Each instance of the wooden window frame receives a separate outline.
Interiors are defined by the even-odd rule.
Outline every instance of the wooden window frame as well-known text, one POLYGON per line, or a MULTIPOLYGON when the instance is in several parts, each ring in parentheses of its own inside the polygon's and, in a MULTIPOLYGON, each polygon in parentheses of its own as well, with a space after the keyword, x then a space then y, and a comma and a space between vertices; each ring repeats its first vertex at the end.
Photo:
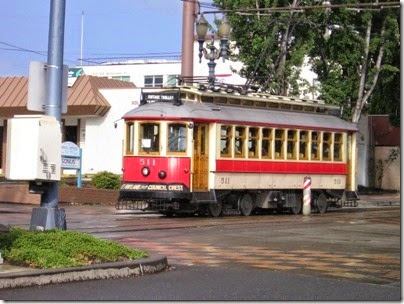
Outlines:
POLYGON ((255 159, 259 157, 259 148, 260 132, 260 128, 256 127, 249 127, 248 130, 248 158, 253 158, 255 159), (251 130, 255 130, 255 134, 253 136, 251 130))
MULTIPOLYGON (((187 125, 186 123, 176 122, 171 122, 167 124, 167 146, 166 148, 167 154, 171 155, 175 154, 177 155, 181 155, 186 154, 187 150, 187 125), (183 143, 185 143, 185 148, 182 152, 182 150, 175 150, 171 151, 170 146, 170 134, 174 134, 175 133, 170 133, 170 127, 172 126, 182 126, 185 130, 185 138, 183 139, 183 143)), ((181 135, 180 134, 177 138, 177 139, 181 139, 181 135)))
POLYGON ((289 129, 291 130, 287 130, 287 136, 286 134, 287 140, 286 138, 287 144, 287 149, 286 153, 288 161, 289 160, 297 160, 297 155, 298 131, 294 129, 289 129), (289 148, 290 147, 291 144, 292 146, 291 153, 289 148), (293 134, 292 138, 291 136, 290 138, 290 134, 293 134))
POLYGON ((135 147, 134 142, 135 144, 135 123, 132 121, 125 123, 126 132, 125 130, 126 135, 125 138, 125 155, 134 155, 135 147))
POLYGON ((159 123, 153 122, 140 122, 139 125, 139 141, 138 154, 141 155, 158 155, 160 154, 161 144, 161 126, 159 123), (143 138, 143 134, 144 126, 146 125, 150 125, 157 126, 157 132, 156 134, 154 129, 153 132, 152 138, 150 138, 150 134, 147 138, 143 138), (143 140, 150 140, 150 144, 151 144, 150 148, 144 148, 142 145, 143 140), (157 145, 157 148, 154 147, 157 145))
POLYGON ((277 159, 285 159, 285 136, 286 130, 284 129, 275 129, 274 132, 274 158, 277 159), (277 151, 277 141, 280 141, 280 151, 277 151), (279 138, 277 132, 281 132, 281 136, 279 138))
POLYGON ((229 125, 221 125, 220 128, 220 142, 219 147, 221 148, 220 153, 220 157, 227 158, 231 157, 232 155, 233 146, 232 142, 233 130, 233 126, 229 125), (221 134, 223 130, 225 130, 225 134, 221 134), (222 141, 224 141, 224 146, 221 145, 222 141))
POLYGON ((299 160, 307 160, 309 159, 309 155, 310 131, 308 130, 299 130, 299 145, 298 143, 299 151, 299 160), (303 138, 302 139, 302 134, 305 133, 307 137, 303 138))
POLYGON ((246 150, 245 146, 246 138, 246 133, 247 127, 243 126, 235 126, 234 131, 234 157, 237 158, 244 158, 246 155, 246 150), (237 135, 238 129, 242 130, 241 135, 237 135), (241 152, 240 150, 241 148, 241 152))
POLYGON ((272 159, 273 153, 273 144, 274 138, 273 140, 274 129, 270 128, 262 128, 261 132, 262 136, 261 141, 261 158, 266 159, 272 159), (268 147, 266 147, 263 145, 264 141, 267 141, 268 143, 268 147), (263 134, 266 133, 265 130, 268 130, 268 135, 263 134))

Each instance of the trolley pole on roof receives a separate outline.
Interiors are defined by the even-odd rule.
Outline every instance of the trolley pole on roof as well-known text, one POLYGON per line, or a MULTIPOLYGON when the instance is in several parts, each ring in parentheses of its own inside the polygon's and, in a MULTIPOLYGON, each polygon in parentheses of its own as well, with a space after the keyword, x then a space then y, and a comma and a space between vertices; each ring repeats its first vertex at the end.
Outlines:
MULTIPOLYGON (((50 13, 48 46, 47 69, 47 98, 44 111, 46 115, 55 117, 59 122, 61 121, 62 105, 63 61, 64 35, 65 11, 65 0, 51 0, 50 13)), ((47 230, 57 228, 65 230, 66 228, 64 209, 58 209, 58 182, 45 182, 44 190, 41 196, 40 208, 34 208, 31 220, 31 229, 35 229, 35 227, 42 227, 47 230)), ((61 142, 55 142, 54 145, 61 145, 61 142)))

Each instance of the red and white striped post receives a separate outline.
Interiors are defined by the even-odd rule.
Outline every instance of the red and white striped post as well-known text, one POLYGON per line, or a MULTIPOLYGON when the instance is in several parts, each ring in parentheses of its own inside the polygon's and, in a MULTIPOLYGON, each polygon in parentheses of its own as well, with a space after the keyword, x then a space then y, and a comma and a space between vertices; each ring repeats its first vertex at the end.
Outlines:
POLYGON ((303 199, 303 215, 310 215, 311 211, 311 177, 304 177, 303 199))

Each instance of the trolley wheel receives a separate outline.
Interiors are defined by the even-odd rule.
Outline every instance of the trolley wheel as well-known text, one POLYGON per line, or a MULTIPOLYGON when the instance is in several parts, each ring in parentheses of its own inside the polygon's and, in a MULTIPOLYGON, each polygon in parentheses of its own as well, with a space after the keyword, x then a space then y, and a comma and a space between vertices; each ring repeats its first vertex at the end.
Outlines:
POLYGON ((321 193, 316 200, 315 203, 316 208, 319 213, 322 214, 326 212, 328 207, 328 203, 326 198, 324 194, 322 193, 321 193))
POLYGON ((249 216, 251 214, 253 207, 253 201, 251 195, 247 194, 245 194, 241 196, 239 200, 239 208, 241 212, 241 214, 245 216, 249 216))
POLYGON ((209 204, 208 210, 210 215, 214 217, 217 217, 221 215, 222 213, 222 203, 218 203, 216 204, 209 204))
POLYGON ((288 193, 287 196, 291 196, 288 198, 294 201, 290 202, 292 203, 292 207, 290 207, 290 212, 291 210, 292 214, 297 215, 301 213, 302 211, 302 197, 299 195, 288 193))

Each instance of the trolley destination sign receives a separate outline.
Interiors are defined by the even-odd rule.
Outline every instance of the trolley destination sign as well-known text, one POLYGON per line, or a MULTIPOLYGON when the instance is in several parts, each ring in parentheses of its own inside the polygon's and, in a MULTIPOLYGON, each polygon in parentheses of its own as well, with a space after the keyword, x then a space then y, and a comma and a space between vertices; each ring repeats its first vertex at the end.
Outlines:
POLYGON ((169 102, 180 103, 181 101, 178 92, 174 92, 170 91, 172 92, 142 92, 141 103, 139 104, 143 105, 148 103, 157 102, 169 102))

